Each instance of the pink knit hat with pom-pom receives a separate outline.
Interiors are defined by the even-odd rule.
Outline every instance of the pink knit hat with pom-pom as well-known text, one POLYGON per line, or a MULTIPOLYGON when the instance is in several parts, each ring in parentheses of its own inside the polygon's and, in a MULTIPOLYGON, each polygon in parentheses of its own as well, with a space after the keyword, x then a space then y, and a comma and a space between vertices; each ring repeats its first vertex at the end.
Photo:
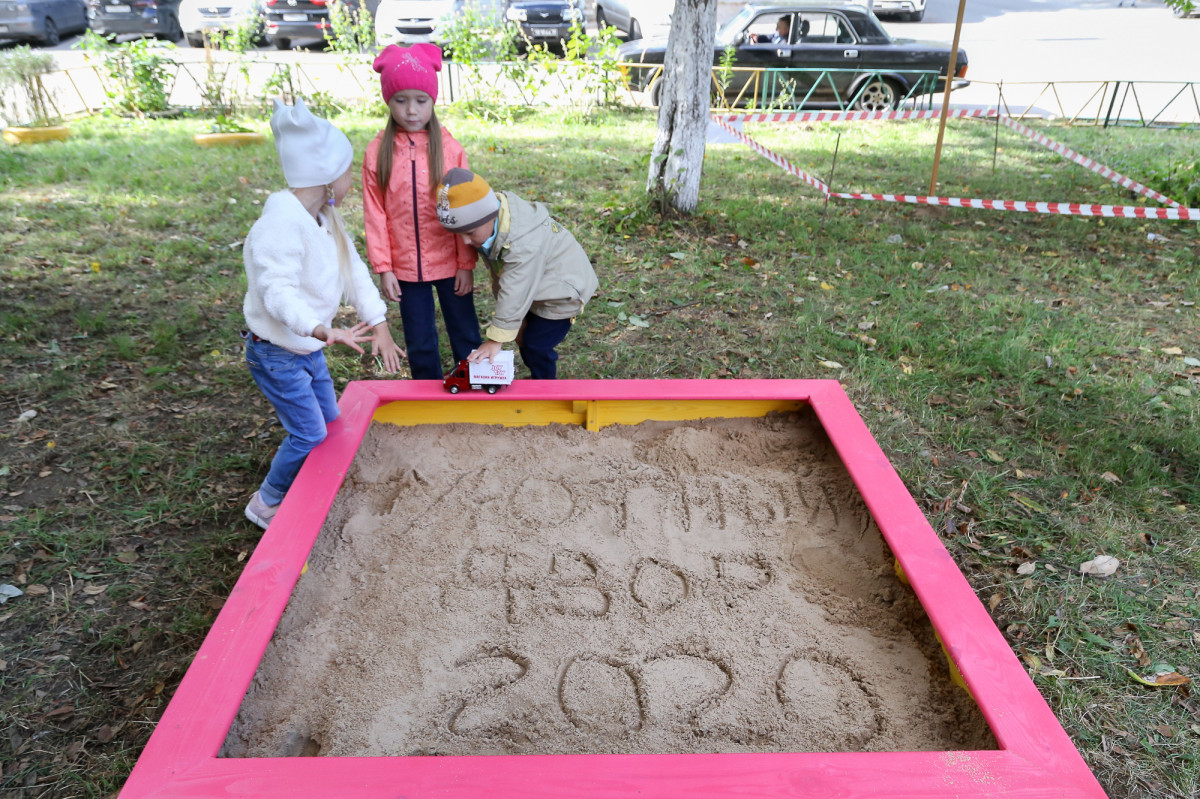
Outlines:
POLYGON ((442 51, 434 44, 418 43, 408 47, 403 47, 393 44, 387 46, 376 58, 373 63, 374 70, 380 73, 383 99, 387 103, 399 91, 410 89, 423 91, 436 101, 438 89, 438 80, 437 75, 442 65, 442 51))

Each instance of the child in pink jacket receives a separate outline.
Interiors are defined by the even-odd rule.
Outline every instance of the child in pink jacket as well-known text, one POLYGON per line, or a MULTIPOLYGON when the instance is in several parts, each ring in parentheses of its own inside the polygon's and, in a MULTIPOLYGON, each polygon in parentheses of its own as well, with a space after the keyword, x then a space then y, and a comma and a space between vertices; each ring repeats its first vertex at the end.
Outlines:
POLYGON ((382 292, 387 299, 399 302, 404 338, 413 379, 443 379, 433 297, 435 290, 456 364, 482 343, 473 295, 476 252, 439 224, 435 206, 435 189, 440 176, 453 167, 467 168, 467 160, 460 144, 439 123, 434 109, 442 60, 440 48, 426 43, 408 47, 388 45, 373 62, 374 69, 380 73, 383 97, 390 110, 386 126, 367 147, 363 165, 364 211, 368 258, 375 272, 381 274, 382 292))

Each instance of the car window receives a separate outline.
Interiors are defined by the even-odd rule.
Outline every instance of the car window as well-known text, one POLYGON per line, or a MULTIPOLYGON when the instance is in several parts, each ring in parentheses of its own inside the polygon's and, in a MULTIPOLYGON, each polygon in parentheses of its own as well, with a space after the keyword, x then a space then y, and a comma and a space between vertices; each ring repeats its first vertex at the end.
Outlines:
POLYGON ((788 44, 794 39, 791 35, 791 14, 781 14, 777 12, 757 16, 746 28, 745 44, 755 44, 778 45, 781 41, 788 44), (787 33, 784 39, 779 39, 781 26, 787 33))
POLYGON ((798 43, 802 45, 806 43, 814 44, 847 43, 855 43, 857 39, 846 19, 837 14, 829 13, 814 13, 803 13, 803 20, 800 24, 801 31, 798 43))

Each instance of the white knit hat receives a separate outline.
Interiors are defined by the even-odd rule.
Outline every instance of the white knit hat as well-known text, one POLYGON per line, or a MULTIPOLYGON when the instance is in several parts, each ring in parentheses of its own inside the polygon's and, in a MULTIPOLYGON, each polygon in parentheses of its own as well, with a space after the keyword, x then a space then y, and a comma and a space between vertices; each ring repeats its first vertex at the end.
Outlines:
POLYGON ((286 182, 290 188, 298 188, 328 185, 344 174, 351 165, 353 158, 353 148, 346 135, 328 121, 313 115, 299 98, 292 107, 276 99, 270 124, 286 182))

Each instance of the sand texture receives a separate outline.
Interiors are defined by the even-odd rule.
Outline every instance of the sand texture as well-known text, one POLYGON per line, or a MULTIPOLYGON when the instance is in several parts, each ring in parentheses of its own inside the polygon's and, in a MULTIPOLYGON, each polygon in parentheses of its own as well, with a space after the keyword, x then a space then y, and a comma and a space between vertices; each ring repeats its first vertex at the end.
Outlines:
POLYGON ((334 756, 932 750, 995 749, 995 742, 968 694, 952 684, 939 646, 920 605, 894 575, 891 555, 827 438, 811 413, 769 417, 608 427, 598 433, 567 426, 508 428, 460 424, 405 428, 379 423, 368 432, 224 747, 225 757, 334 756))

